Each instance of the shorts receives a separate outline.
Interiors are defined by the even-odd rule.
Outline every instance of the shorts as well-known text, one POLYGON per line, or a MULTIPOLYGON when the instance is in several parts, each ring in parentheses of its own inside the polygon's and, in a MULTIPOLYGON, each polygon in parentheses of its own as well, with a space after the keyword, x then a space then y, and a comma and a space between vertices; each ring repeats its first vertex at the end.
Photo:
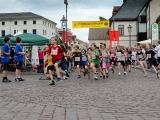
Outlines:
POLYGON ((135 62, 135 60, 132 60, 133 65, 135 62))
POLYGON ((159 64, 160 62, 160 57, 157 58, 158 62, 159 64))
POLYGON ((9 70, 9 62, 4 62, 2 63, 3 69, 4 70, 9 70))
POLYGON ((79 61, 78 62, 74 62, 74 66, 76 67, 77 65, 81 65, 79 61))
POLYGON ((110 63, 106 62, 102 62, 102 68, 105 69, 110 70, 110 63))
POLYGON ((150 66, 154 65, 152 66, 158 66, 157 60, 155 58, 154 60, 150 60, 148 61, 150 66))
POLYGON ((22 61, 15 61, 16 65, 16 69, 21 69, 22 67, 22 61))
POLYGON ((126 60, 125 63, 125 65, 131 65, 131 60, 126 60))
POLYGON ((117 61, 118 64, 119 62, 122 66, 126 66, 125 65, 124 61, 117 61))
POLYGON ((94 64, 93 62, 93 66, 96 68, 100 68, 102 66, 99 64, 94 64))
POLYGON ((116 66, 117 61, 115 60, 110 60, 110 66, 113 62, 114 66, 116 66))
POLYGON ((56 71, 54 65, 50 66, 48 66, 47 69, 47 71, 51 70, 52 72, 53 70, 56 71))

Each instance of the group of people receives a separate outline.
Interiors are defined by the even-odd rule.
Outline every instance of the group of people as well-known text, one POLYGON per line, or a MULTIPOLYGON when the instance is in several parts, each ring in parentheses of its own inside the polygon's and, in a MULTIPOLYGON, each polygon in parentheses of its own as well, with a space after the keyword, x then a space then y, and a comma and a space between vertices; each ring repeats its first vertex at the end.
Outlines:
MULTIPOLYGON (((123 73, 125 76, 129 72, 131 72, 131 66, 136 68, 137 65, 140 65, 144 74, 145 78, 147 75, 146 68, 148 68, 148 65, 152 67, 156 74, 156 77, 159 78, 160 76, 158 73, 157 69, 159 68, 160 58, 160 42, 159 40, 159 45, 155 46, 151 46, 150 44, 146 44, 145 49, 142 49, 142 46, 140 45, 139 44, 133 47, 131 46, 126 48, 121 46, 118 46, 109 50, 106 46, 106 44, 102 44, 99 49, 95 44, 93 44, 86 50, 87 49, 80 49, 79 46, 75 46, 74 48, 64 43, 60 45, 57 44, 57 38, 52 36, 51 40, 51 44, 46 44, 45 49, 48 59, 44 64, 47 64, 48 67, 47 70, 49 74, 51 81, 50 85, 55 85, 55 83, 61 81, 61 79, 67 79, 70 75, 71 71, 75 71, 75 67, 77 70, 78 76, 76 77, 81 78, 82 75, 87 76, 90 78, 92 73, 95 80, 98 80, 97 74, 101 74, 99 75, 104 79, 109 78, 109 72, 110 70, 113 74, 115 72, 115 68, 117 65, 118 71, 118 75, 120 76, 122 72, 121 73, 121 69, 123 69, 123 73)), ((23 81, 25 80, 21 78, 20 73, 20 69, 22 66, 23 55, 25 55, 25 52, 23 52, 21 47, 20 44, 22 42, 21 38, 17 37, 16 41, 17 43, 15 49, 14 59, 16 63, 16 76, 15 80, 18 81, 23 81)), ((8 64, 9 60, 9 52, 10 48, 9 46, 10 40, 9 38, 5 38, 4 40, 6 44, 2 47, 2 51, 3 55, 2 54, 3 70, 3 82, 12 82, 7 77, 8 64)))

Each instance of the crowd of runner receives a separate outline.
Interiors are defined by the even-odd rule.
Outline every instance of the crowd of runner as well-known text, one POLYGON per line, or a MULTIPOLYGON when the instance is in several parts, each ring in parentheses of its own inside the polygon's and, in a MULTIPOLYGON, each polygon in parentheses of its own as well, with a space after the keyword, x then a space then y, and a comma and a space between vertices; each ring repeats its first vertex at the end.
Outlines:
MULTIPOLYGON (((71 72, 76 70, 77 69, 78 76, 76 77, 81 78, 83 74, 83 76, 87 76, 89 80, 90 79, 92 75, 94 79, 97 80, 99 79, 97 74, 101 74, 99 75, 104 79, 105 79, 109 78, 109 74, 110 70, 113 74, 114 73, 116 69, 115 69, 117 66, 118 70, 118 76, 121 76, 122 74, 127 75, 128 72, 131 72, 131 68, 132 66, 136 70, 137 65, 140 65, 145 77, 147 77, 146 67, 147 68, 151 67, 154 71, 157 78, 159 78, 158 70, 160 61, 160 40, 157 45, 158 46, 152 46, 149 44, 144 45, 146 46, 142 46, 138 44, 134 46, 126 47, 118 46, 109 50, 106 46, 106 44, 102 44, 100 48, 93 44, 86 50, 87 49, 80 49, 79 46, 75 46, 74 48, 65 44, 57 45, 57 39, 54 37, 51 38, 51 44, 47 44, 45 47, 46 52, 47 50, 47 54, 48 60, 43 64, 48 64, 47 72, 48 70, 51 81, 50 85, 55 85, 55 83, 61 81, 61 79, 65 79, 69 78, 71 72)), ((15 81, 23 81, 25 80, 21 78, 20 73, 20 69, 22 65, 23 56, 25 55, 25 52, 23 52, 21 47, 20 44, 22 42, 21 38, 18 37, 16 40, 17 43, 15 48, 15 52, 14 59, 16 63, 16 76, 15 81)), ((4 40, 6 44, 2 47, 2 51, 3 55, 2 54, 3 72, 3 78, 2 82, 12 82, 7 77, 8 66, 9 58, 9 52, 10 48, 9 46, 10 40, 9 38, 5 38, 4 40)))

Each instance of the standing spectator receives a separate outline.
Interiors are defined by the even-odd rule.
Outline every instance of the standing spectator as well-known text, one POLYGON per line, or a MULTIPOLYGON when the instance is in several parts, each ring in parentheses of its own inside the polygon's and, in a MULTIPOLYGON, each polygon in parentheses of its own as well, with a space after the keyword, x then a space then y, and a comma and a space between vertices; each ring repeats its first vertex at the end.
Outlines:
POLYGON ((17 37, 16 40, 16 44, 17 42, 15 49, 15 54, 14 58, 16 65, 16 74, 15 72, 16 76, 15 81, 23 81, 25 80, 20 77, 20 70, 22 67, 23 55, 25 55, 25 52, 23 52, 21 47, 20 44, 22 41, 20 37, 17 37))
POLYGON ((43 67, 44 63, 43 60, 44 62, 43 58, 44 59, 43 55, 43 51, 39 48, 38 54, 39 56, 39 65, 42 65, 43 67))
POLYGON ((7 73, 8 73, 10 58, 9 60, 10 51, 10 47, 9 46, 10 42, 10 38, 5 38, 4 40, 5 44, 2 48, 2 53, 3 53, 2 57, 3 69, 3 78, 2 82, 7 82, 5 83, 12 82, 12 81, 7 78, 7 73))
POLYGON ((158 45, 156 46, 155 50, 157 53, 157 57, 159 65, 160 63, 160 41, 158 41, 158 45))

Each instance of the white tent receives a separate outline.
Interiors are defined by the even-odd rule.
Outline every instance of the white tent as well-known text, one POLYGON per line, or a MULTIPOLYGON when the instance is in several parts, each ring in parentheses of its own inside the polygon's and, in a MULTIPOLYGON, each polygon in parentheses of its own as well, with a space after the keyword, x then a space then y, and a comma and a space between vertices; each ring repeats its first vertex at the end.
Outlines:
POLYGON ((150 43, 151 45, 151 39, 147 40, 146 40, 139 42, 136 43, 145 44, 150 43))

